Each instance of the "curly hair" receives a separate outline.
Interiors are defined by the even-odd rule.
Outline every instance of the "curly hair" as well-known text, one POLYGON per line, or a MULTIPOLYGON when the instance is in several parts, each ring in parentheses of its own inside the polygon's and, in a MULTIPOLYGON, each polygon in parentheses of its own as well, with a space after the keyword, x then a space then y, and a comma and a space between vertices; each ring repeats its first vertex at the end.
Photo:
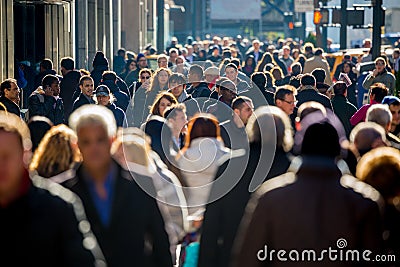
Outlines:
POLYGON ((45 135, 39 145, 33 156, 32 162, 28 168, 32 171, 36 171, 41 177, 49 178, 59 174, 71 168, 74 163, 81 161, 81 156, 78 148, 72 145, 77 142, 76 134, 69 128, 65 125, 58 125, 52 127, 45 135))

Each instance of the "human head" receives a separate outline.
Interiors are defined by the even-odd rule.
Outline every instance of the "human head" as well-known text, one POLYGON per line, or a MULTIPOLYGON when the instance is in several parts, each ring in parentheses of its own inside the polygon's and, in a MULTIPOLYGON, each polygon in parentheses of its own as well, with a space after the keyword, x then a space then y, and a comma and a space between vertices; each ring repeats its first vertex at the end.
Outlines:
POLYGON ((202 81, 203 79, 204 73, 203 68, 199 65, 195 64, 190 67, 188 75, 188 82, 191 83, 197 83, 202 81))
POLYGON ((275 81, 277 81, 282 80, 284 76, 282 71, 280 67, 274 66, 276 67, 273 67, 270 71, 270 72, 272 75, 275 81))
POLYGON ((234 82, 236 81, 238 74, 238 69, 236 65, 232 63, 228 63, 225 68, 225 74, 227 78, 234 82))
POLYGON ((388 95, 388 88, 382 83, 374 83, 370 88, 370 97, 371 101, 373 100, 379 103, 381 103, 382 102, 384 97, 388 95))
POLYGON ((5 80, 0 84, 0 95, 5 97, 14 102, 18 100, 19 98, 20 89, 19 88, 15 79, 10 78, 5 80))
POLYGON ((316 83, 324 83, 324 81, 326 77, 326 73, 324 69, 320 68, 318 68, 314 69, 311 73, 312 77, 313 75, 316 81, 316 83))
POLYGON ((315 87, 316 85, 316 81, 314 77, 310 74, 305 74, 303 75, 302 76, 300 82, 302 87, 303 86, 311 86, 315 87))
POLYGON ((253 113, 254 107, 253 103, 251 99, 245 96, 239 96, 232 101, 232 109, 234 112, 234 116, 237 116, 242 122, 244 126, 246 126, 248 121, 253 113))
POLYGON ((317 48, 314 53, 315 56, 319 56, 322 57, 322 56, 324 52, 325 51, 321 48, 317 48))
POLYGON ((387 96, 383 98, 382 104, 385 104, 389 106, 389 109, 392 115, 392 121, 391 123, 393 130, 400 124, 400 100, 398 97, 394 96, 387 96))
POLYGON ((115 72, 113 71, 104 71, 102 75, 102 81, 113 81, 111 82, 116 83, 117 80, 117 76, 115 72))
POLYGON ((260 47, 260 41, 257 39, 256 39, 252 41, 252 45, 254 50, 258 51, 260 47))
POLYGON ((178 103, 176 99, 172 93, 166 92, 160 92, 156 97, 153 104, 150 109, 150 114, 154 115, 163 116, 163 114, 167 107, 174 105, 176 105, 178 103))
POLYGON ((94 93, 94 97, 93 98, 96 104, 102 105, 103 106, 107 106, 111 103, 112 103, 114 99, 113 98, 111 93, 109 89, 106 85, 99 85, 94 93), (112 98, 112 102, 111 100, 112 98))
POLYGON ((387 147, 380 147, 382 148, 377 148, 365 154, 359 161, 357 165, 356 176, 361 180, 369 184, 379 191, 379 192, 384 198, 387 204, 391 205, 395 204, 395 198, 399 197, 400 191, 400 153, 398 149, 387 147))
POLYGON ((375 62, 375 68, 379 71, 377 72, 381 72, 385 70, 386 66, 386 61, 383 57, 379 57, 375 59, 374 64, 375 62))
POLYGON ((293 146, 293 132, 289 118, 282 110, 276 107, 272 106, 261 106, 254 112, 255 116, 251 117, 246 127, 246 131, 248 135, 250 143, 267 144, 275 143, 277 148, 281 148, 286 152, 290 151, 293 146), (270 127, 275 125, 276 136, 272 135, 268 132, 262 130, 270 127), (275 137, 275 140, 271 139, 275 137), (271 115, 273 120, 271 120, 271 115))
POLYGON ((283 55, 283 56, 288 57, 290 56, 290 47, 287 45, 286 45, 282 47, 283 55))
POLYGON ((0 111, 0 171, 0 204, 6 204, 15 198, 20 191, 20 187, 24 172, 29 162, 30 156, 31 144, 29 130, 26 124, 17 116, 13 114, 0 111))
POLYGON ((82 94, 86 95, 87 97, 91 97, 93 96, 94 84, 93 80, 90 75, 85 75, 81 77, 79 83, 79 87, 81 90, 82 94))
POLYGON ((294 76, 298 75, 302 73, 302 67, 300 63, 298 62, 294 63, 293 63, 291 67, 292 71, 292 75, 294 76))
POLYGON ((185 148, 183 149, 190 147, 192 141, 198 138, 203 138, 207 137, 212 138, 220 138, 220 127, 217 119, 211 114, 203 113, 199 113, 194 116, 188 123, 188 133, 186 136, 185 148))
POLYGON ((292 114, 294 110, 295 106, 295 100, 296 102, 295 95, 296 90, 293 86, 287 85, 283 85, 285 86, 278 87, 274 98, 276 106, 285 112, 288 116, 292 114))
POLYGON ((59 174, 71 168, 73 163, 80 162, 80 153, 77 147, 77 138, 74 132, 64 124, 59 124, 61 125, 54 126, 46 133, 35 152, 31 163, 29 167, 30 170, 35 171, 42 177, 49 178, 59 174))
POLYGON ((51 59, 46 58, 42 60, 40 64, 40 72, 46 71, 48 70, 52 70, 53 68, 53 63, 51 59))
POLYGON ((392 119, 392 115, 390 111, 388 106, 383 104, 375 104, 377 105, 372 105, 368 110, 366 116, 366 121, 373 122, 377 123, 378 124, 384 128, 387 133, 390 129, 392 119))
POLYGON ((36 152, 35 151, 39 145, 39 144, 46 133, 53 125, 53 123, 47 117, 41 116, 33 116, 33 117, 29 119, 28 126, 30 133, 32 144, 32 152, 36 152))
POLYGON ((219 78, 219 69, 217 67, 213 66, 209 67, 204 71, 205 79, 207 83, 211 83, 215 81, 215 80, 219 78))
POLYGON ((84 167, 91 171, 105 170, 103 169, 109 165, 111 161, 110 148, 116 134, 117 128, 115 118, 111 110, 101 105, 93 105, 87 104, 77 109, 70 115, 69 122, 70 127, 77 135, 78 139, 77 143, 81 153, 84 167))
POLYGON ((46 88, 50 87, 53 93, 53 96, 57 96, 60 94, 60 90, 59 81, 58 77, 54 75, 48 74, 42 80, 42 86, 43 90, 46 90, 46 88))
POLYGON ((127 75, 130 71, 138 69, 137 68, 137 63, 135 59, 129 59, 126 61, 125 68, 125 72, 127 75))
POLYGON ((256 85, 258 89, 262 91, 265 90, 267 80, 266 79, 266 75, 262 72, 254 72, 251 76, 250 78, 255 85, 256 85))
POLYGON ((335 83, 333 87, 334 93, 334 95, 338 95, 347 96, 347 88, 346 83, 342 81, 339 81, 335 83))
POLYGON ((168 68, 168 56, 164 54, 159 54, 161 55, 158 55, 157 59, 158 67, 161 68, 168 68))
POLYGON ((351 132, 350 137, 350 143, 352 143, 358 152, 359 156, 363 155, 372 149, 379 147, 386 146, 386 139, 385 130, 379 125, 375 123, 371 122, 362 122, 357 124, 351 132))
POLYGON ((60 63, 61 67, 61 72, 64 77, 69 71, 73 70, 75 66, 74 61, 71 57, 66 57, 62 58, 60 63))
POLYGON ((108 59, 107 59, 102 51, 97 51, 94 58, 92 63, 93 67, 94 68, 100 66, 106 66, 108 69, 109 65, 108 59))
POLYGON ((341 147, 339 141, 339 136, 334 126, 327 122, 322 122, 320 123, 316 123, 311 125, 306 129, 302 143, 301 150, 301 155, 306 156, 312 156, 325 157, 333 159, 340 155, 341 147), (329 142, 325 141, 329 139, 329 142))
POLYGON ((163 114, 170 124, 173 132, 176 132, 177 134, 181 133, 184 128, 186 127, 187 121, 186 108, 185 104, 181 103, 178 104, 173 106, 168 107, 163 114))
POLYGON ((179 54, 178 49, 174 48, 171 48, 169 51, 169 61, 173 63, 175 63, 176 58, 180 55, 179 54))
POLYGON ((170 76, 173 73, 167 68, 158 68, 155 72, 153 76, 152 82, 150 88, 151 91, 155 90, 159 91, 167 88, 168 84, 168 80, 170 76))
POLYGON ((151 70, 147 68, 144 68, 139 71, 139 79, 141 83, 143 83, 147 81, 149 81, 149 83, 152 77, 152 72, 151 70))
POLYGON ((169 79, 168 86, 170 89, 170 91, 173 95, 177 100, 182 93, 184 89, 185 91, 186 85, 186 79, 184 75, 180 73, 173 73, 170 77, 169 79))
POLYGON ((147 68, 147 60, 144 54, 143 53, 139 53, 137 56, 137 58, 136 58, 138 66, 140 69, 147 68))
POLYGON ((224 101, 224 102, 229 104, 230 105, 232 101, 237 95, 237 89, 235 84, 230 80, 223 80, 219 85, 219 96, 220 94, 224 101))

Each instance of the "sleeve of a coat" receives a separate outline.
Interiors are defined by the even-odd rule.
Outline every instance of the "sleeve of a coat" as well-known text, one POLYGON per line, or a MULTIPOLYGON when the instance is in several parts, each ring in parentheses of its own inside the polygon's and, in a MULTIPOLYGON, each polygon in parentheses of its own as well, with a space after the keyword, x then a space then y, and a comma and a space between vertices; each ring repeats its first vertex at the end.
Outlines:
POLYGON ((364 80, 362 85, 365 89, 369 90, 370 86, 373 85, 375 79, 372 74, 371 72, 364 80))
POLYGON ((266 256, 264 250, 264 245, 271 245, 268 241, 268 233, 267 216, 265 210, 265 206, 262 201, 262 197, 259 199, 255 194, 248 204, 236 238, 236 243, 233 252, 233 259, 231 267, 240 267, 244 266, 249 267, 257 267, 266 266, 266 256))
POLYGON ((153 255, 155 260, 156 266, 160 266, 171 267, 173 266, 171 253, 170 252, 170 245, 168 235, 165 229, 164 221, 158 206, 156 202, 152 197, 148 197, 149 203, 149 209, 151 210, 150 227, 151 234, 153 242, 153 255))

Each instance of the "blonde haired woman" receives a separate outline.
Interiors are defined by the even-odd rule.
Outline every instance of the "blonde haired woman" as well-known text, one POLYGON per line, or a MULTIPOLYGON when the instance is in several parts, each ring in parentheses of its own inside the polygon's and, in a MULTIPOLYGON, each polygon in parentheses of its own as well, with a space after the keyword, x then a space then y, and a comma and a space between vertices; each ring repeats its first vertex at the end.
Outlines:
POLYGON ((76 144, 77 142, 77 138, 73 130, 62 124, 57 126, 53 126, 45 135, 39 145, 33 156, 32 162, 29 167, 30 171, 36 171, 38 175, 47 178, 55 177, 69 170, 77 163, 81 162, 81 156, 78 148, 76 144))

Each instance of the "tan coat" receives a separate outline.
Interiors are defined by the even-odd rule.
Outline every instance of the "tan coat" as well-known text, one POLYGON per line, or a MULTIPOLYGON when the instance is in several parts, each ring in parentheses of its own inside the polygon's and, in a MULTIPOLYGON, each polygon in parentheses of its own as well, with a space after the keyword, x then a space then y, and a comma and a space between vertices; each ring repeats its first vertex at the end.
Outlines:
POLYGON ((326 77, 324 83, 329 84, 327 85, 332 85, 332 82, 330 74, 330 68, 328 62, 320 56, 314 56, 313 58, 307 59, 304 65, 304 68, 303 73, 311 73, 314 69, 319 68, 320 68, 324 69, 326 73, 326 77))

